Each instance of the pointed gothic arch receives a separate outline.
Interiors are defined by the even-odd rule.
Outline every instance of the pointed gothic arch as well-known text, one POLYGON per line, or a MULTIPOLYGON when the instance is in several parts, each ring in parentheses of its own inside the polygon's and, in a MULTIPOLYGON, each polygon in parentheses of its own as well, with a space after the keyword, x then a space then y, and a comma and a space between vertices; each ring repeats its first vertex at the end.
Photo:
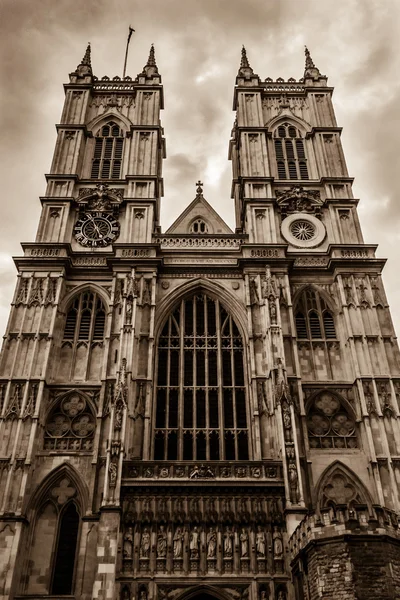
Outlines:
POLYGON ((88 131, 91 131, 94 136, 100 131, 102 126, 107 124, 112 121, 116 121, 121 127, 123 129, 125 134, 128 132, 133 124, 128 118, 119 112, 114 108, 110 108, 106 114, 102 114, 94 118, 87 126, 88 131))
POLYGON ((166 318, 183 297, 189 295, 197 290, 208 294, 215 299, 221 300, 222 304, 229 309, 229 311, 234 319, 245 342, 247 345, 248 339, 247 317, 245 305, 240 301, 223 286, 216 282, 203 277, 195 277, 173 290, 160 301, 157 307, 154 330, 155 334, 155 339, 157 339, 166 318))
POLYGON ((182 592, 176 596, 176 600, 193 600, 191 599, 206 600, 232 600, 232 598, 226 590, 206 584, 200 584, 200 585, 192 587, 188 590, 187 589, 182 592))
POLYGON ((73 496, 79 507, 81 514, 85 514, 89 501, 89 491, 85 482, 76 468, 69 462, 65 461, 46 475, 44 479, 40 482, 28 500, 26 507, 26 512, 30 519, 33 514, 46 498, 53 497, 51 490, 57 486, 63 479, 68 479, 75 491, 73 496))
POLYGON ((99 286, 92 284, 83 284, 75 289, 63 299, 58 314, 60 333, 61 331, 59 358, 57 362, 57 373, 56 378, 69 381, 99 381, 101 376, 101 368, 104 349, 104 343, 107 333, 109 309, 109 299, 99 286))
POLYGON ((285 122, 291 123, 298 127, 302 132, 304 136, 312 134, 312 128, 309 123, 297 116, 291 113, 292 114, 281 114, 274 117, 265 123, 265 127, 268 127, 269 131, 274 131, 281 124, 285 122))
POLYGON ((372 499, 370 493, 357 475, 347 466, 342 462, 338 460, 330 464, 322 473, 315 487, 314 494, 314 505, 319 513, 323 509, 334 507, 338 505, 345 505, 350 508, 361 506, 367 506, 369 513, 372 514, 372 499))
POLYGON ((29 526, 26 532, 26 554, 22 554, 21 560, 23 564, 22 575, 22 584, 24 593, 33 594, 72 595, 73 591, 74 580, 79 543, 81 524, 81 519, 88 505, 88 490, 80 475, 73 466, 68 463, 64 463, 46 476, 44 480, 39 484, 27 506, 27 513, 29 520, 29 526))

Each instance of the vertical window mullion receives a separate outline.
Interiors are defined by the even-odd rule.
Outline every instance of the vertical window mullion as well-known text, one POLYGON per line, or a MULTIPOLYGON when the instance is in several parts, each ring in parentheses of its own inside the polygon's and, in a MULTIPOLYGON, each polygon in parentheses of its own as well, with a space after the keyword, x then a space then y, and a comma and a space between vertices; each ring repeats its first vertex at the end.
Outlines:
POLYGON ((77 314, 75 333, 74 337, 73 354, 71 364, 70 375, 70 379, 72 379, 75 368, 76 357, 77 349, 77 344, 79 340, 80 325, 82 316, 83 293, 81 293, 79 297, 79 302, 77 314))
POLYGON ((179 387, 178 410, 178 421, 179 425, 178 438, 178 460, 182 460, 183 456, 183 430, 184 420, 184 392, 183 388, 184 380, 184 346, 185 324, 185 303, 183 298, 181 302, 180 319, 180 330, 179 367, 179 387))
POLYGON ((224 429, 223 404, 222 374, 222 354, 221 331, 220 306, 218 299, 215 302, 216 325, 217 345, 217 372, 219 376, 218 379, 218 402, 219 420, 220 442, 220 458, 225 459, 224 429))
POLYGON ((235 453, 235 457, 237 460, 239 455, 238 448, 238 428, 237 417, 236 396, 235 373, 234 357, 233 346, 234 348, 233 340, 232 323, 232 319, 229 315, 229 324, 230 346, 230 350, 232 386, 232 396, 233 418, 234 427, 235 453))
POLYGON ((168 330, 168 340, 167 363, 166 367, 167 371, 166 385, 165 404, 166 411, 165 418, 165 425, 167 432, 166 438, 167 440, 167 447, 166 452, 164 456, 166 460, 168 457, 168 439, 170 431, 169 419, 170 409, 170 398, 171 376, 171 322, 172 318, 170 315, 169 319, 168 330))
POLYGON ((210 441, 209 437, 210 433, 209 410, 208 379, 208 367, 207 342, 208 338, 207 315, 207 304, 206 295, 203 295, 202 301, 203 303, 203 315, 204 323, 203 321, 204 339, 204 383, 205 409, 206 413, 205 420, 207 440, 207 460, 211 460, 210 449, 210 441))

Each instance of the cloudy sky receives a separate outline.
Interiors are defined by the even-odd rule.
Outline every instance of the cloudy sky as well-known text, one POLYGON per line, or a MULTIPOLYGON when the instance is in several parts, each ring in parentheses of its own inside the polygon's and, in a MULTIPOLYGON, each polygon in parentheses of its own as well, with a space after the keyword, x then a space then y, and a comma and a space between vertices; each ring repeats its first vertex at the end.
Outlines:
POLYGON ((162 117, 167 143, 167 159, 164 163, 165 197, 162 202, 162 224, 164 230, 193 198, 197 179, 203 179, 205 196, 233 227, 233 204, 230 198, 231 165, 227 158, 228 142, 233 121, 232 94, 242 43, 246 46, 251 66, 262 77, 301 78, 304 67, 303 47, 307 43, 315 63, 335 87, 334 100, 338 124, 344 128, 342 139, 350 175, 355 177, 354 193, 361 199, 359 210, 366 242, 379 244, 379 255, 390 258, 384 276, 396 326, 400 332, 400 278, 399 274, 400 210, 399 110, 400 104, 400 0, 147 0, 0 0, 0 69, 2 85, 0 96, 0 165, 1 169, 0 240, 0 335, 4 330, 15 282, 15 270, 10 256, 21 254, 19 241, 33 241, 40 212, 39 196, 45 191, 44 173, 49 171, 56 134, 54 124, 59 121, 63 102, 63 84, 82 58, 87 42, 91 41, 93 70, 98 77, 121 75, 129 23, 137 30, 131 42, 127 74, 135 77, 145 64, 151 42, 155 44, 157 61, 165 89, 165 108, 162 117))

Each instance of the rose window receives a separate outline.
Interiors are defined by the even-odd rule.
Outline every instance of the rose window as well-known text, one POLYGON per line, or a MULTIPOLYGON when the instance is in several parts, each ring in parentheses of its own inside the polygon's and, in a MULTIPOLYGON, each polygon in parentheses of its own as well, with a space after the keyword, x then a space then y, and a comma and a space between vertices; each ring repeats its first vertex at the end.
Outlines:
POLYGON ((310 447, 315 448, 357 448, 356 426, 355 421, 349 414, 339 399, 335 396, 326 392, 317 396, 314 400, 308 412, 307 423, 310 447))
POLYGON ((46 421, 44 449, 49 450, 65 451, 88 450, 93 450, 93 439, 95 428, 95 419, 90 410, 85 399, 77 394, 71 394, 62 400, 53 410, 46 421))
POLYGON ((316 229, 314 225, 309 221, 302 220, 298 220, 293 222, 290 227, 290 231, 295 238, 302 241, 308 241, 314 238, 316 233, 316 229))

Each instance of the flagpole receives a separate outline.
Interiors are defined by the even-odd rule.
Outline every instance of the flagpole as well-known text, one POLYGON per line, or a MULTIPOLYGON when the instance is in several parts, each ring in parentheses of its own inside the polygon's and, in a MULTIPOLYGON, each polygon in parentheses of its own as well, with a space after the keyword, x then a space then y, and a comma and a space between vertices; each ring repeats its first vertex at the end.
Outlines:
POLYGON ((125 78, 126 74, 126 70, 128 54, 129 45, 132 34, 135 30, 130 26, 129 27, 129 32, 127 40, 125 56, 123 72, 123 78, 125 78))

